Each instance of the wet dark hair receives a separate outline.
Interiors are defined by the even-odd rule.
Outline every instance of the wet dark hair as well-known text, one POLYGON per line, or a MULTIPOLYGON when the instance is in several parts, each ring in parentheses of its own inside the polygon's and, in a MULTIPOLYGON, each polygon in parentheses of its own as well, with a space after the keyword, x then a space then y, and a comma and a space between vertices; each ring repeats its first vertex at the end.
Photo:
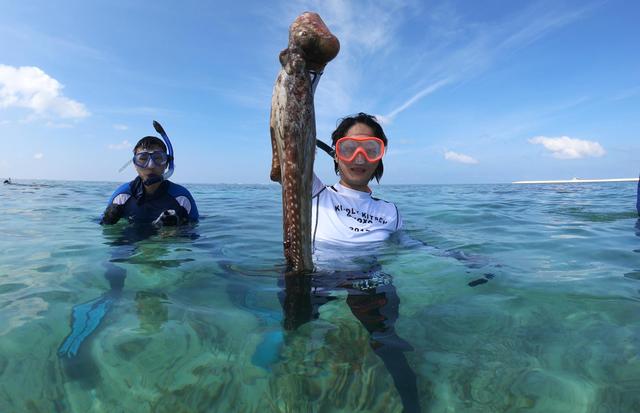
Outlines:
MULTIPOLYGON (((378 121, 374 116, 361 112, 355 115, 348 116, 340 120, 336 130, 331 134, 332 146, 335 150, 335 147, 337 140, 345 136, 348 130, 353 126, 358 123, 364 124, 370 127, 374 131, 374 136, 382 140, 385 146, 385 151, 388 144, 387 138, 381 126, 378 121)), ((384 168, 382 160, 380 160, 378 165, 371 177, 370 181, 375 178, 378 184, 382 176, 384 168)), ((334 158, 334 170, 337 175, 339 172, 338 164, 334 158)))
POLYGON ((138 149, 149 149, 155 147, 160 147, 163 152, 167 153, 167 148, 163 140, 157 137, 153 136, 146 136, 141 139, 138 142, 135 146, 133 150, 134 155, 138 149))

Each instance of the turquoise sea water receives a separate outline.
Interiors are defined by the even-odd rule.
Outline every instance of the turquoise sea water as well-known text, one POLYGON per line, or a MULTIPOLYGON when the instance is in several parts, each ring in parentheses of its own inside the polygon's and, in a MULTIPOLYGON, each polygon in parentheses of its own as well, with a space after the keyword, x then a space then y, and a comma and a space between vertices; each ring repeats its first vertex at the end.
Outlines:
MULTIPOLYGON (((189 185, 203 218, 195 228, 163 229, 138 242, 123 224, 103 229, 97 222, 115 183, 19 182, 26 186, 0 186, 0 412, 401 412, 403 407, 388 370, 369 346, 369 334, 351 312, 343 292, 321 307, 319 318, 290 331, 283 330, 278 281, 282 273, 280 188, 275 185, 189 185), (110 288, 104 274, 114 266, 126 272, 125 290, 71 363, 58 357, 57 349, 69 332, 72 307, 99 297, 110 288)), ((373 188, 378 196, 398 203, 412 244, 388 243, 371 252, 384 272, 391 276, 401 302, 395 330, 415 349, 405 354, 416 375, 424 412, 640 412, 640 225, 635 209, 635 183, 603 184, 524 186, 507 185, 383 186, 373 188), (494 274, 488 282, 471 288, 467 283, 494 274)))

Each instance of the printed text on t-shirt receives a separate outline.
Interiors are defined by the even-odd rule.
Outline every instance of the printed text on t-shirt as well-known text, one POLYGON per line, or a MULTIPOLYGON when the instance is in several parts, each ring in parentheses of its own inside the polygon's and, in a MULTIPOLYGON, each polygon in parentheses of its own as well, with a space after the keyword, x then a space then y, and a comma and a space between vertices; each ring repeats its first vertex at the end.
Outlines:
MULTIPOLYGON (((388 223, 387 218, 372 215, 366 212, 362 212, 353 208, 344 208, 342 204, 338 204, 333 206, 336 212, 345 212, 346 216, 355 220, 359 223, 364 224, 370 224, 374 222, 384 225, 388 223)), ((359 229, 351 227, 349 228, 357 232, 361 232, 365 229, 359 229)))

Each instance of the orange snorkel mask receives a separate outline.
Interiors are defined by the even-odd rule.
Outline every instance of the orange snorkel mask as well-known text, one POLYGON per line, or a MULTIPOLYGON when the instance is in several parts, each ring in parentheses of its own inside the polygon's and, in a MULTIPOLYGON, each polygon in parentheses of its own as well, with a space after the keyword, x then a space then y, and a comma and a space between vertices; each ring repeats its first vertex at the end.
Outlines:
POLYGON ((352 162, 360 152, 367 161, 372 163, 378 161, 383 157, 385 149, 384 143, 380 138, 364 136, 345 136, 336 141, 335 151, 337 158, 345 162, 352 162))

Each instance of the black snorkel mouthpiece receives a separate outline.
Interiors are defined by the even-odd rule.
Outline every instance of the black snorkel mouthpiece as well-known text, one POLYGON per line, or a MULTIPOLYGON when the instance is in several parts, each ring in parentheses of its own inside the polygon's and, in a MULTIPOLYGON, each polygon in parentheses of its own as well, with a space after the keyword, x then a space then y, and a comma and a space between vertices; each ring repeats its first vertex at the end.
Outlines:
POLYGON ((144 186, 150 186, 163 181, 164 179, 162 175, 153 175, 143 181, 144 186))

